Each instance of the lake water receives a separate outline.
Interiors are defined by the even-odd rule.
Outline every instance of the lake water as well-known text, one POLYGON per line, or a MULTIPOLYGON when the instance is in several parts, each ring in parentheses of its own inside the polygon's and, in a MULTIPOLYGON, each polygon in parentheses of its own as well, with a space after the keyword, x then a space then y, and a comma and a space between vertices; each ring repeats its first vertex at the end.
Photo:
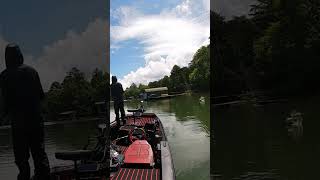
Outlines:
MULTIPOLYGON (((210 126, 209 97, 204 95, 206 102, 199 103, 200 94, 181 96, 170 99, 146 102, 144 104, 146 111, 156 113, 163 123, 171 149, 176 172, 177 180, 194 180, 209 179, 210 163, 210 134, 209 132, 210 126)), ((45 142, 47 154, 48 154, 51 166, 56 166, 62 164, 72 164, 72 162, 59 161, 54 158, 54 152, 61 150, 72 150, 82 148, 87 142, 88 137, 94 136, 97 132, 98 121, 89 121, 56 123, 46 125, 45 129, 46 133, 45 142)), ((11 142, 11 129, 4 127, 0 127, 0 180, 14 180, 18 172, 14 162, 13 152, 11 142)), ((139 102, 126 102, 125 109, 138 107, 139 102)), ((114 115, 113 108, 111 108, 111 119, 114 119, 114 115)), ((30 158, 30 165, 32 166, 32 158, 30 158)))
MULTIPOLYGON (((62 161, 55 159, 54 154, 56 151, 67 150, 71 150, 82 149, 88 141, 88 137, 94 136, 98 131, 96 127, 100 122, 91 120, 89 121, 74 122, 54 123, 48 123, 45 127, 45 143, 46 151, 48 155, 51 166, 70 164, 70 166, 74 162, 68 162, 62 161)), ((14 158, 12 145, 11 140, 11 129, 5 127, 1 127, 0 130, 0 180, 15 180, 17 175, 18 171, 14 163, 14 158)), ((32 168, 33 170, 33 162, 31 157, 29 161, 32 168)))
POLYGON ((320 155, 320 102, 320 97, 312 97, 310 98, 292 99, 285 103, 270 104, 262 106, 256 106, 250 103, 241 105, 218 107, 213 107, 214 112, 213 117, 214 123, 213 125, 214 145, 212 150, 214 179, 219 180, 290 180, 316 179, 320 179, 319 169, 320 155), (298 134, 292 136, 288 131, 285 121, 293 110, 301 112, 303 117, 302 126, 297 129, 298 134))

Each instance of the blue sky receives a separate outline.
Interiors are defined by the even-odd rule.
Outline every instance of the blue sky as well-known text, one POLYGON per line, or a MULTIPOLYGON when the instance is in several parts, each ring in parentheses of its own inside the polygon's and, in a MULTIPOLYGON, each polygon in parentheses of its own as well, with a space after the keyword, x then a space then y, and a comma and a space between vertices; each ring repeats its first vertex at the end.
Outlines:
POLYGON ((132 82, 137 84, 141 83, 146 84, 151 81, 157 80, 161 78, 165 75, 169 75, 173 65, 186 66, 190 62, 195 51, 203 45, 208 44, 208 40, 210 33, 210 17, 209 13, 210 5, 210 0, 135 0, 112 0, 110 13, 111 31, 111 37, 110 68, 111 74, 119 77, 121 83, 127 88, 132 82))
POLYGON ((97 38, 102 38, 105 44, 107 35, 104 29, 108 23, 107 20, 109 15, 108 11, 109 9, 107 1, 95 0, 50 0, 46 1, 40 0, 29 0, 27 1, 6 1, 1 3, 0 10, 0 61, 0 70, 4 70, 3 58, 5 45, 9 42, 15 42, 20 45, 25 57, 27 63, 37 68, 40 74, 43 83, 46 87, 54 80, 61 80, 67 70, 73 66, 77 66, 84 71, 88 72, 92 70, 93 66, 97 66, 101 69, 102 64, 106 64, 106 61, 102 62, 102 58, 106 59, 106 55, 98 55, 93 49, 103 52, 106 46, 102 46, 102 42, 97 38), (86 48, 85 44, 95 47, 86 48), (83 49, 89 49, 84 53, 83 49), (81 59, 81 57, 86 57, 86 59, 81 59))
MULTIPOLYGON (((110 68, 112 73, 122 78, 131 71, 133 71, 144 65, 144 61, 143 56, 144 53, 143 48, 139 41, 135 39, 131 39, 121 43, 121 50, 111 49, 110 60, 111 58, 110 68)), ((177 6, 181 1, 179 0, 151 0, 147 1, 143 0, 135 0, 137 1, 129 0, 113 0, 110 2, 111 10, 111 15, 110 19, 111 25, 118 25, 120 24, 118 19, 113 17, 112 13, 122 6, 126 6, 134 8, 145 14, 159 14, 163 9, 170 8, 177 6)))

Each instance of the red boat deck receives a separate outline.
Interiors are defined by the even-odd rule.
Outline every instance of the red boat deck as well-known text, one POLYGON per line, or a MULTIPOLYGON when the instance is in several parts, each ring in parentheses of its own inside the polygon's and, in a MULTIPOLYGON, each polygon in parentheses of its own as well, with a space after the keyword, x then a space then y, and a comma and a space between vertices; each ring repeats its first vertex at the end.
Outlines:
POLYGON ((136 169, 122 168, 110 179, 113 180, 160 180, 160 170, 158 169, 136 169))
POLYGON ((154 123, 154 117, 150 116, 152 117, 150 117, 136 118, 134 121, 134 118, 129 116, 126 123, 128 125, 132 125, 143 126, 147 123, 154 123))

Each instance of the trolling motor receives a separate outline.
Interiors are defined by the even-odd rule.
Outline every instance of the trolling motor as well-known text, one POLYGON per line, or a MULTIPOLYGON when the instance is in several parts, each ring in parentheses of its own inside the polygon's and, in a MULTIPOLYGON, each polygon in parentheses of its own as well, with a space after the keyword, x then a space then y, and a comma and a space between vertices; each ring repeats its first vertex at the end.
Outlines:
POLYGON ((134 123, 135 124, 136 117, 137 118, 142 116, 142 115, 145 111, 143 104, 144 101, 140 101, 141 103, 139 108, 137 109, 129 109, 126 111, 131 112, 133 113, 134 123))
POLYGON ((139 108, 142 113, 146 111, 145 110, 143 104, 144 101, 139 101, 141 102, 140 107, 141 108, 139 108))

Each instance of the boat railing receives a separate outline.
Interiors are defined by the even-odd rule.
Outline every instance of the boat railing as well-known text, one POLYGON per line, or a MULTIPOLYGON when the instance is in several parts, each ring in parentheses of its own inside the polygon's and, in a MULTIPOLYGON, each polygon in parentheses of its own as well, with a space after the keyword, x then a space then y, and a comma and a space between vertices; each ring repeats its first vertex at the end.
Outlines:
POLYGON ((169 145, 170 144, 166 141, 161 141, 160 144, 161 156, 162 174, 162 179, 171 180, 175 180, 175 175, 174 168, 173 164, 170 150, 169 145))

